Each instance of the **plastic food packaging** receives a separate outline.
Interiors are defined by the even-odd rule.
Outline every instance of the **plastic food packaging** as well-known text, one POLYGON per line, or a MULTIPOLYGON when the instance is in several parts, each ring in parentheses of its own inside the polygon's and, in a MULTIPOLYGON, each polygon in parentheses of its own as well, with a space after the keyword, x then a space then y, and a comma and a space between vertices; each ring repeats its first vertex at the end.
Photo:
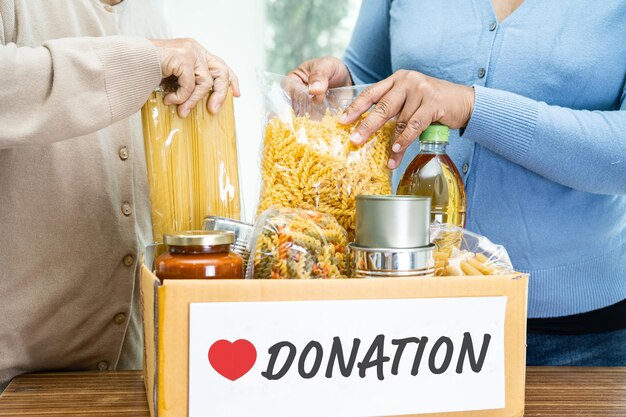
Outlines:
POLYGON ((299 208, 314 210, 333 215, 348 232, 350 239, 354 237, 356 196, 360 194, 376 195, 391 194, 390 171, 387 167, 390 145, 394 134, 395 122, 388 122, 364 146, 356 147, 348 140, 356 124, 344 125, 337 120, 340 114, 365 87, 359 86, 329 90, 324 100, 315 102, 302 85, 287 77, 265 74, 261 81, 265 98, 266 122, 261 166, 262 186, 257 215, 272 206, 299 208))
POLYGON ((162 242, 163 234, 202 229, 205 216, 214 215, 240 219, 240 203, 235 124, 233 109, 233 97, 230 91, 219 113, 213 116, 206 109, 206 98, 195 107, 186 119, 179 118, 175 105, 168 106, 163 103, 163 98, 173 87, 162 87, 151 95, 142 110, 142 119, 151 204, 154 241, 162 242))
POLYGON ((245 278, 274 279, 341 278, 346 277, 347 257, 346 253, 348 241, 346 232, 333 216, 315 211, 276 207, 271 207, 262 214, 257 221, 252 235, 250 257, 245 278))
POLYGON ((492 243, 489 239, 457 226, 432 222, 431 227, 431 241, 437 247, 434 254, 435 262, 435 275, 439 276, 480 275, 500 275, 513 273, 514 270, 507 252, 503 246, 492 243))
POLYGON ((223 217, 215 216, 209 216, 205 219, 204 226, 204 230, 213 231, 226 231, 233 232, 235 236, 235 241, 232 245, 231 250, 242 257, 244 266, 244 276, 250 254, 249 249, 251 236, 254 225, 240 221, 223 217))

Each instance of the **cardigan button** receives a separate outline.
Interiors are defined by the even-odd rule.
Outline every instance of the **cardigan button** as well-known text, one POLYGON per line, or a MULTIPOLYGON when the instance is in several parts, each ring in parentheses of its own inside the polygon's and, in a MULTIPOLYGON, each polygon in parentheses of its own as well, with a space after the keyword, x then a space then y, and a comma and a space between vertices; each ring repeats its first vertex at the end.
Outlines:
POLYGON ((478 71, 478 77, 481 79, 485 77, 486 73, 486 69, 484 68, 480 68, 478 71))
POLYGON ((493 21, 489 26, 489 31, 494 31, 497 27, 497 21, 493 21))
POLYGON ((467 174, 467 173, 469 169, 469 165, 466 163, 464 163, 462 167, 462 170, 463 174, 467 174))
POLYGON ((124 202, 121 207, 121 210, 124 215, 128 217, 129 216, 132 214, 132 209, 131 205, 127 202, 124 202))
POLYGON ((115 315, 114 319, 114 323, 118 325, 121 325, 125 323, 126 321, 126 314, 124 313, 119 313, 115 315))
POLYGON ((126 267, 130 267, 134 265, 134 257, 131 255, 126 255, 123 259, 123 263, 126 267))
POLYGON ((127 147, 123 147, 119 149, 119 155, 120 159, 124 161, 128 159, 130 155, 129 151, 127 147))

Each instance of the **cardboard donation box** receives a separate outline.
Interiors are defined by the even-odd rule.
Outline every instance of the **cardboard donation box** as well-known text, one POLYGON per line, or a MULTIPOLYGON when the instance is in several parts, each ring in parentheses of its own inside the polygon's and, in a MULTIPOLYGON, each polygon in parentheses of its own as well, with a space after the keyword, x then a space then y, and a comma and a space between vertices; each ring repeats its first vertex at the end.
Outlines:
POLYGON ((524 409, 526 312, 528 276, 522 274, 476 277, 446 277, 375 279, 302 280, 169 280, 162 282, 151 272, 152 258, 147 254, 141 283, 145 336, 145 384, 152 417, 264 416, 268 417, 321 416, 451 416, 522 417, 524 409))

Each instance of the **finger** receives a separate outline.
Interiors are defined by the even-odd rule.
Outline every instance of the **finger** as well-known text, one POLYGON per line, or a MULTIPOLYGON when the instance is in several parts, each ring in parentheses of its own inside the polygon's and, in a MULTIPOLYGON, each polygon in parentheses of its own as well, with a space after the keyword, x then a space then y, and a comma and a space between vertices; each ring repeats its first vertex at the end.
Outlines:
POLYGON ((392 89, 376 103, 375 107, 371 110, 367 116, 357 124, 350 137, 351 142, 356 145, 360 145, 364 143, 387 122, 396 115, 402 108, 405 102, 406 96, 405 92, 398 89, 392 89))
POLYGON ((305 84, 308 84, 308 72, 303 66, 304 64, 294 70, 289 73, 288 72, 287 78, 293 82, 305 84))
POLYGON ((328 88, 329 80, 333 72, 332 65, 328 59, 324 58, 320 58, 304 62, 294 70, 287 75, 300 81, 307 86, 308 93, 316 96, 325 94, 325 93, 328 88))
POLYGON ((308 89, 306 80, 309 80, 304 73, 296 69, 281 80, 281 86, 284 91, 290 96, 299 95, 308 95, 308 89))
POLYGON ((407 148, 433 121, 434 110, 422 105, 414 114, 407 123, 406 127, 393 145, 400 144, 400 151, 396 152, 393 147, 388 165, 390 169, 395 169, 399 164, 407 148))
POLYGON ((316 96, 324 95, 328 89, 329 79, 331 74, 329 74, 329 69, 324 67, 316 66, 313 72, 308 76, 309 93, 316 96))
POLYGON ((281 87, 290 103, 296 115, 300 115, 306 112, 309 107, 310 98, 307 85, 302 80, 300 77, 295 75, 293 71, 291 74, 281 80, 281 87))
POLYGON ((323 58, 321 59, 315 60, 311 66, 311 71, 308 77, 308 93, 313 96, 312 99, 313 103, 318 104, 322 104, 326 98, 326 94, 329 88, 330 78, 334 75, 333 61, 323 58))
POLYGON ((406 128, 411 118, 420 106, 422 102, 422 97, 412 94, 408 96, 397 120, 395 129, 394 134, 394 139, 392 149, 393 152, 399 152, 405 149, 407 149, 401 145, 403 144, 397 142, 399 137, 400 137, 406 128))
POLYGON ((281 82, 281 85, 283 89, 292 100, 295 101, 299 99, 308 97, 308 70, 304 67, 305 63, 289 73, 281 82))
POLYGON ((404 150, 398 153, 392 153, 389 160, 387 165, 389 169, 393 170, 399 167, 400 164, 402 159, 403 158, 406 151, 407 150, 404 150))
POLYGON ((231 83, 229 72, 226 68, 222 66, 210 72, 214 78, 213 87, 213 91, 210 96, 208 102, 208 111, 216 115, 228 94, 228 89, 231 83))
POLYGON ((349 124, 355 121, 366 111, 373 105, 379 101, 381 97, 385 95, 393 86, 393 81, 390 77, 365 89, 344 111, 344 112, 340 118, 340 123, 349 124))
POLYGON ((174 104, 182 104, 190 97, 195 88, 195 74, 194 67, 190 64, 181 62, 173 67, 171 72, 177 79, 178 86, 177 90, 166 95, 164 99, 165 104, 169 105, 174 104))
POLYGON ((194 89, 188 100, 178 106, 178 112, 181 117, 186 117, 197 104, 199 102, 203 100, 209 93, 213 85, 213 79, 207 67, 203 65, 197 65, 195 70, 196 74, 195 83, 196 84, 194 89))
POLYGON ((239 80, 237 76, 233 71, 229 69, 229 75, 231 82, 231 87, 233 92, 233 96, 235 97, 239 97, 241 96, 241 92, 239 84, 239 80))

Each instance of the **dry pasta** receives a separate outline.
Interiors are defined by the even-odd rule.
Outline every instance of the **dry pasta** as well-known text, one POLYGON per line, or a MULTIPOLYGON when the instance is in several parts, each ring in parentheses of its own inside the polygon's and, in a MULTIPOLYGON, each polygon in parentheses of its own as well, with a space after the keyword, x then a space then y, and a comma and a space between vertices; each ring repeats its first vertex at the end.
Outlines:
POLYGON ((461 276, 465 275, 469 276, 492 275, 502 274, 508 272, 499 267, 494 265, 495 261, 489 261, 485 255, 464 250, 460 251, 451 248, 439 249, 435 252, 435 276, 461 276))
POLYGON ((319 278, 341 278, 346 276, 346 259, 347 236, 346 232, 333 216, 314 211, 286 208, 272 207, 262 214, 257 222, 251 243, 253 249, 247 270, 247 277, 261 279, 281 279, 292 278, 296 279, 319 278))
POLYGON ((494 244, 486 238, 451 224, 441 224, 436 222, 431 224, 431 240, 437 248, 434 254, 436 276, 462 276, 497 275, 511 273, 513 269, 510 260, 506 251, 502 246, 494 244))
POLYGON ((294 116, 286 121, 279 117, 274 117, 269 120, 266 127, 261 167, 263 184, 259 206, 259 213, 274 205, 316 210, 333 215, 348 232, 350 238, 353 238, 355 223, 355 197, 360 194, 378 195, 391 193, 390 171, 387 167, 390 143, 394 132, 395 124, 390 122, 377 132, 369 142, 358 148, 352 146, 348 138, 355 125, 343 125, 338 122, 337 117, 328 112, 319 120, 314 120, 308 116, 294 116))
POLYGON ((163 103, 164 93, 161 89, 152 94, 142 109, 142 119, 148 176, 150 189, 154 241, 161 242, 163 234, 179 231, 202 229, 204 216, 213 215, 240 219, 240 203, 236 140, 233 109, 233 97, 231 91, 217 116, 210 114, 206 108, 206 98, 195 107, 186 119, 181 119, 177 114, 176 106, 168 106, 163 103))

